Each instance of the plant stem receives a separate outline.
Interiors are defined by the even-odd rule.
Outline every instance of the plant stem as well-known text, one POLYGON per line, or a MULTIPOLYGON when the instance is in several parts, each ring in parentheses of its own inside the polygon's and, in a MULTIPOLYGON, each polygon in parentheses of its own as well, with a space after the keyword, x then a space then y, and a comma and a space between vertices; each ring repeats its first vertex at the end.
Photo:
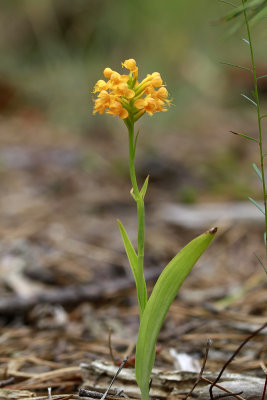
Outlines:
POLYGON ((145 214, 144 201, 143 197, 140 193, 137 182, 135 170, 135 147, 134 126, 134 122, 130 122, 128 125, 129 139, 129 166, 130 176, 134 194, 134 198, 136 202, 137 206, 138 222, 138 250, 137 254, 138 258, 138 280, 137 278, 138 293, 140 293, 139 302, 140 321, 147 302, 147 293, 143 270, 144 256, 145 229, 145 214))
MULTIPOLYGON (((266 189, 265 182, 264 161, 263 146, 262 133, 262 129, 261 118, 262 120, 260 109, 260 103, 259 99, 258 86, 256 71, 253 46, 251 35, 249 23, 246 10, 244 7, 243 11, 246 27, 248 38, 250 50, 250 54, 252 69, 254 85, 254 94, 256 102, 258 126, 259 138, 260 162, 260 166, 262 178, 262 184, 264 200, 265 224, 265 232, 267 232, 267 210, 266 189)), ((243 7, 245 6, 246 0, 242 0, 243 7)), ((266 257, 267 255, 267 247, 265 243, 266 257)))

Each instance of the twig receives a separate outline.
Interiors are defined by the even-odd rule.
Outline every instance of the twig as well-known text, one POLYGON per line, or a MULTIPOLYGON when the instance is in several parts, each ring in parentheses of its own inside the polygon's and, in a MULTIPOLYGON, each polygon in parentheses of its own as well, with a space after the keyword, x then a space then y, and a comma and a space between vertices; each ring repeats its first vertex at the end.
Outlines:
POLYGON ((219 380, 221 377, 224 371, 227 367, 229 365, 239 352, 244 346, 244 345, 254 337, 267 326, 267 322, 259 328, 246 338, 240 345, 232 355, 229 359, 224 365, 219 374, 215 380, 211 385, 209 391, 211 400, 214 400, 213 392, 213 388, 219 380))
POLYGON ((110 384, 104 394, 98 392, 86 390, 81 388, 79 391, 79 396, 82 397, 90 397, 96 399, 104 400, 106 397, 109 391, 115 380, 119 374, 126 363, 128 358, 126 357, 121 364, 116 373, 112 379, 110 384))
POLYGON ((262 400, 266 399, 265 398, 266 391, 267 385, 267 375, 266 373, 265 382, 265 383, 262 396, 262 400))
POLYGON ((209 338, 207 341, 206 347, 205 354, 201 369, 198 377, 195 383, 190 391, 183 400, 186 400, 193 392, 195 388, 198 384, 200 381, 202 377, 202 375, 204 371, 206 363, 208 356, 210 346, 212 343, 212 342, 209 338))
MULTIPOLYGON (((246 400, 238 394, 233 393, 232 391, 226 388, 221 385, 217 384, 215 384, 215 386, 223 391, 225 391, 225 392, 239 400, 246 400)), ((208 383, 210 384, 214 383, 211 380, 206 378, 202 376, 201 378, 203 381, 208 383)))
POLYGON ((223 394, 215 396, 214 399, 218 400, 217 399, 225 398, 230 396, 233 397, 231 396, 236 396, 241 394, 244 392, 240 391, 242 392, 235 393, 223 394))
POLYGON ((101 400, 104 400, 108 393, 115 380, 119 374, 120 372, 123 368, 127 361, 128 357, 125 357, 125 358, 118 369, 115 375, 112 379, 111 382, 106 391, 101 398, 101 400))
POLYGON ((0 388, 10 385, 13 383, 14 383, 15 379, 13 376, 7 379, 3 380, 0 381, 0 388))
POLYGON ((103 395, 102 393, 94 391, 88 390, 81 388, 79 390, 79 397, 86 397, 96 399, 101 399, 103 395))
MULTIPOLYGON (((82 399, 80 398, 84 398, 84 400, 92 399, 96 399, 100 400, 103 395, 103 393, 89 390, 80 388, 82 389, 79 390, 79 395, 72 395, 73 399, 80 400, 82 399)), ((106 399, 111 400, 121 400, 124 398, 126 398, 126 396, 121 394, 121 392, 117 394, 115 394, 107 395, 106 399)), ((132 399, 127 397, 127 400, 131 400, 132 399)))
POLYGON ((115 365, 116 365, 116 361, 114 356, 112 347, 111 338, 112 333, 111 328, 109 328, 108 341, 109 350, 111 358, 114 364, 115 365))

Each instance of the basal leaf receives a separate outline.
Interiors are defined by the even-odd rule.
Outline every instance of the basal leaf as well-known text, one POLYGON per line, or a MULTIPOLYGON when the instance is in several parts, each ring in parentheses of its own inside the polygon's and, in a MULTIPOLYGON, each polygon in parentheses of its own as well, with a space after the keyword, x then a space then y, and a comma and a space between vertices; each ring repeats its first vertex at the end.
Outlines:
POLYGON ((136 358, 135 367, 137 383, 141 390, 142 394, 142 400, 148 400, 149 396, 149 383, 151 371, 154 363, 156 342, 161 327, 170 306, 178 292, 180 287, 196 262, 212 241, 218 228, 214 228, 194 239, 181 250, 170 262, 163 271, 155 285, 151 295, 146 306, 141 320, 136 349, 136 358))

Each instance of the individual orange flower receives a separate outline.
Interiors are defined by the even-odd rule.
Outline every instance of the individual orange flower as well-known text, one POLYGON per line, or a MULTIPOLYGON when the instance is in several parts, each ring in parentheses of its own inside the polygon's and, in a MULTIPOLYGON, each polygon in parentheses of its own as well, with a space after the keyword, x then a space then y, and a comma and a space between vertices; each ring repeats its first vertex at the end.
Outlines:
POLYGON ((98 95, 98 99, 95 100, 95 105, 93 113, 96 114, 97 112, 102 115, 106 108, 108 108, 110 103, 110 96, 108 92, 104 90, 98 95))
POLYGON ((152 77, 151 81, 151 85, 154 87, 160 87, 164 84, 163 83, 162 79, 159 73, 158 72, 154 72, 153 74, 152 72, 151 79, 152 77))
POLYGON ((113 70, 109 68, 105 68, 104 72, 103 73, 105 77, 105 78, 109 79, 114 71, 113 70))
POLYGON ((133 76, 135 79, 138 75, 138 66, 137 68, 136 61, 133 59, 127 59, 129 60, 125 60, 123 64, 122 62, 122 66, 129 70, 133 75, 133 76))
POLYGON ((113 115, 114 116, 118 115, 120 118, 124 119, 128 117, 128 112, 116 98, 115 95, 114 97, 110 102, 109 108, 107 112, 108 113, 113 115))
POLYGON ((140 110, 144 110, 144 112, 146 112, 151 116, 153 115, 156 110, 157 106, 157 104, 154 98, 151 97, 151 95, 149 95, 144 98, 136 100, 134 104, 137 109, 140 110))
POLYGON ((103 80, 98 80, 94 88, 93 94, 94 93, 101 92, 102 90, 106 90, 108 87, 107 82, 106 82, 103 80))

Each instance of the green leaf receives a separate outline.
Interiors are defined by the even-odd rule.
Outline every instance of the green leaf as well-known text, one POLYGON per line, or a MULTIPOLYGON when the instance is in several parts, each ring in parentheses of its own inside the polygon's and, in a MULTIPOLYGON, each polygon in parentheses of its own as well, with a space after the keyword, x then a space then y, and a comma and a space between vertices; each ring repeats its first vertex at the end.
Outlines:
POLYGON ((233 131, 229 131, 234 134, 242 137, 253 141, 258 142, 258 140, 249 136, 238 132, 233 131))
POLYGON ((141 197, 144 199, 145 195, 147 191, 148 183, 149 179, 149 175, 148 174, 147 178, 146 178, 144 183, 140 192, 141 197))
POLYGON ((229 21, 243 14, 244 10, 253 10, 253 16, 258 14, 262 9, 266 7, 266 0, 253 0, 249 2, 244 6, 242 4, 241 6, 234 8, 236 9, 230 12, 224 17, 222 19, 223 22, 229 21))
POLYGON ((142 400, 148 400, 149 396, 149 381, 155 358, 155 351, 157 338, 166 315, 170 306, 178 292, 180 287, 196 262, 212 241, 218 228, 214 228, 194 239, 181 250, 170 262, 162 272, 155 285, 147 304, 141 320, 136 349, 136 356, 135 367, 137 383, 141 390, 142 396, 142 400))
MULTIPOLYGON (((246 12, 247 14, 247 18, 251 25, 254 25, 262 19, 266 18, 267 12, 267 0, 252 0, 245 3, 235 8, 225 16, 218 21, 223 22, 227 22, 235 19, 241 16, 246 12)), ((239 22, 235 23, 229 30, 229 34, 231 35, 241 28, 244 23, 241 18, 239 22)))
POLYGON ((121 221, 117 220, 121 235, 124 245, 127 256, 130 264, 135 281, 136 285, 138 301, 140 314, 141 315, 144 310, 142 309, 144 308, 143 303, 144 295, 146 299, 146 284, 144 278, 142 274, 143 283, 142 287, 140 287, 139 282, 138 261, 138 257, 134 249, 126 231, 126 230, 122 224, 121 221))
POLYGON ((262 182, 262 175, 261 171, 260 171, 255 163, 252 163, 252 166, 257 175, 262 182))
POLYGON ((124 245, 127 256, 130 264, 135 281, 137 280, 138 272, 138 258, 136 253, 134 249, 126 231, 120 220, 117 220, 121 235, 124 245))
POLYGON ((266 18, 267 14, 267 4, 266 0, 265 0, 265 4, 261 4, 257 9, 255 9, 251 16, 250 21, 251 26, 255 25, 256 23, 262 19, 266 18))
POLYGON ((257 103, 254 101, 249 97, 244 94, 241 94, 242 98, 243 97, 250 102, 255 106, 257 107, 257 103))
POLYGON ((222 62, 224 61, 220 62, 221 64, 234 67, 236 68, 250 72, 252 72, 252 70, 250 69, 239 65, 226 62, 222 62))
POLYGON ((264 216, 265 214, 265 212, 264 211, 257 201, 256 201, 250 197, 247 198, 259 209, 259 212, 260 210, 263 214, 264 216))

